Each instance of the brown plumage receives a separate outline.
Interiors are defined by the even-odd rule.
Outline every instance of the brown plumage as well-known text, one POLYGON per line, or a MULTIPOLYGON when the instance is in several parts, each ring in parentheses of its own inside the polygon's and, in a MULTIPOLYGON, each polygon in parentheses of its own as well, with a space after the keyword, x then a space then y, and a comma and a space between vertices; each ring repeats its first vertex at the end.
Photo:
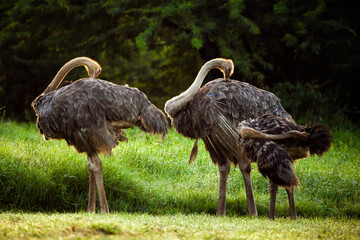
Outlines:
POLYGON ((164 137, 167 133, 167 122, 164 114, 151 103, 143 92, 135 88, 113 84, 113 83, 94 78, 101 72, 101 67, 94 61, 88 58, 82 57, 71 60, 61 68, 59 72, 44 93, 39 96, 33 101, 32 105, 37 116, 37 126, 40 132, 45 138, 64 139, 80 153, 85 152, 88 157, 88 166, 90 177, 89 198, 87 210, 91 212, 95 211, 96 189, 97 189, 99 197, 101 213, 108 213, 109 211, 106 199, 102 176, 102 165, 98 153, 110 154, 112 149, 121 141, 127 140, 125 133, 121 130, 136 125, 146 132, 160 134, 164 137), (68 72, 73 68, 81 65, 85 66, 91 78, 81 79, 57 89, 68 72))
MULTIPOLYGON (((212 160, 219 167, 220 177, 220 181, 218 207, 217 211, 219 215, 225 215, 226 183, 231 163, 239 166, 244 178, 247 200, 249 214, 255 216, 257 213, 253 195, 250 176, 251 168, 251 163, 240 154, 240 150, 238 142, 239 134, 236 128, 239 123, 245 119, 251 118, 255 118, 264 114, 268 114, 275 115, 292 120, 291 116, 283 109, 278 98, 273 94, 255 87, 246 83, 228 79, 233 70, 233 65, 231 60, 219 59, 213 59, 205 64, 201 69, 193 84, 184 92, 168 101, 165 106, 165 111, 172 120, 172 124, 178 132, 187 137, 194 139, 203 139, 206 148, 209 153, 212 160), (217 79, 210 82, 200 88, 202 82, 207 72, 214 68, 217 68, 224 72, 224 79, 217 79)), ((196 142, 190 158, 190 162, 194 160, 197 150, 196 142)))
POLYGON ((255 119, 242 121, 238 126, 238 130, 241 136, 239 141, 242 155, 250 161, 258 163, 258 168, 262 175, 269 178, 270 184, 270 205, 269 218, 274 220, 275 208, 275 202, 278 185, 284 187, 288 194, 290 210, 290 216, 292 220, 296 219, 296 213, 293 195, 293 189, 299 185, 299 181, 294 170, 293 164, 295 160, 315 154, 320 155, 329 150, 332 140, 331 132, 324 126, 319 124, 314 124, 303 126, 297 124, 284 118, 275 116, 265 115, 255 119))

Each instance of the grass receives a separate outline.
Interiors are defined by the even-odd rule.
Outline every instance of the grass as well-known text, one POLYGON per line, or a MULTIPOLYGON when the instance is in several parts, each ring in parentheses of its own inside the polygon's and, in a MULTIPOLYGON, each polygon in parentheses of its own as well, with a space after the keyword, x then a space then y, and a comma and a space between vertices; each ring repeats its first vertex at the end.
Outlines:
POLYGON ((120 144, 113 152, 112 156, 101 156, 103 162, 105 187, 111 213, 109 216, 93 215, 84 213, 87 203, 88 177, 86 155, 77 153, 63 141, 52 140, 45 143, 33 124, 8 122, 1 122, 0 130, 0 238, 54 238, 62 237, 77 238, 117 237, 128 238, 212 238, 278 238, 330 238, 355 239, 360 237, 360 177, 358 173, 360 166, 360 137, 358 132, 339 129, 334 131, 335 142, 330 150, 320 158, 316 156, 296 162, 296 169, 300 182, 300 187, 295 190, 295 201, 299 219, 294 223, 289 221, 289 213, 286 192, 281 188, 277 197, 276 222, 266 220, 269 204, 268 180, 262 177, 253 163, 252 180, 259 217, 255 219, 247 217, 245 190, 241 174, 238 168, 233 167, 229 176, 227 198, 227 218, 215 217, 218 191, 219 174, 200 142, 198 158, 192 165, 188 165, 188 158, 193 142, 181 136, 172 130, 165 141, 161 142, 159 137, 147 135, 136 129, 127 130, 129 142, 120 144))
POLYGON ((86 214, 51 214, 37 213, 33 214, 12 213, 0 216, 0 239, 56 239, 60 238, 65 239, 356 239, 360 238, 359 220, 345 220, 316 218, 306 219, 298 219, 295 223, 283 218, 271 221, 263 217, 253 219, 249 217, 219 217, 203 214, 196 214, 186 215, 178 213, 173 215, 166 215, 162 216, 142 214, 117 213, 108 215, 86 214))

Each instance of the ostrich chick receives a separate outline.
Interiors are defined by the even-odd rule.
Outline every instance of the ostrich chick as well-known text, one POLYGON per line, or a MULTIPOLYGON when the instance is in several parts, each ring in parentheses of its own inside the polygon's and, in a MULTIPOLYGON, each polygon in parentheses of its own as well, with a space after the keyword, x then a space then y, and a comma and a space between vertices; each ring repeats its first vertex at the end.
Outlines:
POLYGON ((313 124, 305 126, 301 126, 284 118, 275 116, 265 115, 255 119, 245 120, 240 123, 237 128, 241 136, 239 142, 242 155, 250 161, 257 162, 260 173, 265 177, 269 178, 270 203, 269 218, 274 220, 275 210, 275 203, 278 186, 285 187, 288 196, 291 220, 296 220, 296 213, 293 193, 293 189, 299 185, 299 181, 295 173, 293 164, 295 160, 307 157, 314 154, 320 155, 329 150, 332 140, 331 132, 324 126, 319 124, 313 124))

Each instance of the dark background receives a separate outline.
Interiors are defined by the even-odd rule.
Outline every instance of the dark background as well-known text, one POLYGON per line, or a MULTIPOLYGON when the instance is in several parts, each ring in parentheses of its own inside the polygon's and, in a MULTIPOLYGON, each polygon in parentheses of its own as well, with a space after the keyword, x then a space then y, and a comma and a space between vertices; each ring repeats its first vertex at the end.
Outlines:
MULTIPOLYGON (((120 84, 129 84, 145 92, 153 103, 162 109, 166 100, 184 90, 191 84, 202 64, 213 58, 220 57, 233 59, 235 66, 234 78, 271 91, 281 98, 284 107, 297 119, 340 122, 345 118, 356 124, 359 120, 360 83, 358 71, 360 66, 359 35, 360 13, 354 1, 316 0, 273 1, 263 0, 237 0, 157 1, 113 1, 69 1, 65 0, 53 1, 16 1, 0 0, 0 111, 5 118, 22 121, 35 120, 35 115, 29 104, 42 92, 62 66, 71 59, 80 56, 87 56, 99 62, 104 67, 100 78, 120 84)), ((87 76, 83 68, 77 68, 70 73, 66 80, 74 80, 87 76)), ((221 72, 212 70, 205 81, 221 76, 221 72)))

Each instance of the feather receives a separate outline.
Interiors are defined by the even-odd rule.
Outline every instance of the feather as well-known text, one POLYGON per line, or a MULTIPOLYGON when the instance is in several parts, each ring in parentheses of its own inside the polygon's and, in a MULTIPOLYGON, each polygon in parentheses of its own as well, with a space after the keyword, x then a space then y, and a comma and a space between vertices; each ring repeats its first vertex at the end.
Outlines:
POLYGON ((147 132, 160 134, 164 137, 167 133, 167 121, 164 114, 149 101, 145 94, 136 88, 132 88, 114 84, 110 82, 98 79, 81 79, 58 89, 42 95, 35 99, 32 105, 37 116, 37 126, 40 132, 48 138, 65 139, 69 145, 73 145, 78 152, 87 152, 93 150, 98 153, 101 152, 108 154, 117 145, 119 141, 127 141, 126 135, 121 129, 128 128, 136 125, 147 132), (78 132, 82 129, 87 129, 87 132, 78 132), (141 125, 137 124, 140 119, 141 125))
POLYGON ((189 160, 189 165, 193 163, 196 159, 198 151, 198 139, 196 139, 194 143, 193 148, 192 148, 189 160))
POLYGON ((332 139, 331 132, 324 126, 319 124, 315 124, 304 127, 286 118, 268 115, 265 115, 258 118, 250 120, 245 120, 240 123, 237 128, 242 137, 239 141, 243 155, 255 162, 258 162, 258 167, 263 176, 268 177, 276 184, 287 187, 292 186, 298 186, 298 181, 293 168, 293 162, 297 159, 306 157, 310 154, 316 154, 320 155, 329 149, 332 139))

